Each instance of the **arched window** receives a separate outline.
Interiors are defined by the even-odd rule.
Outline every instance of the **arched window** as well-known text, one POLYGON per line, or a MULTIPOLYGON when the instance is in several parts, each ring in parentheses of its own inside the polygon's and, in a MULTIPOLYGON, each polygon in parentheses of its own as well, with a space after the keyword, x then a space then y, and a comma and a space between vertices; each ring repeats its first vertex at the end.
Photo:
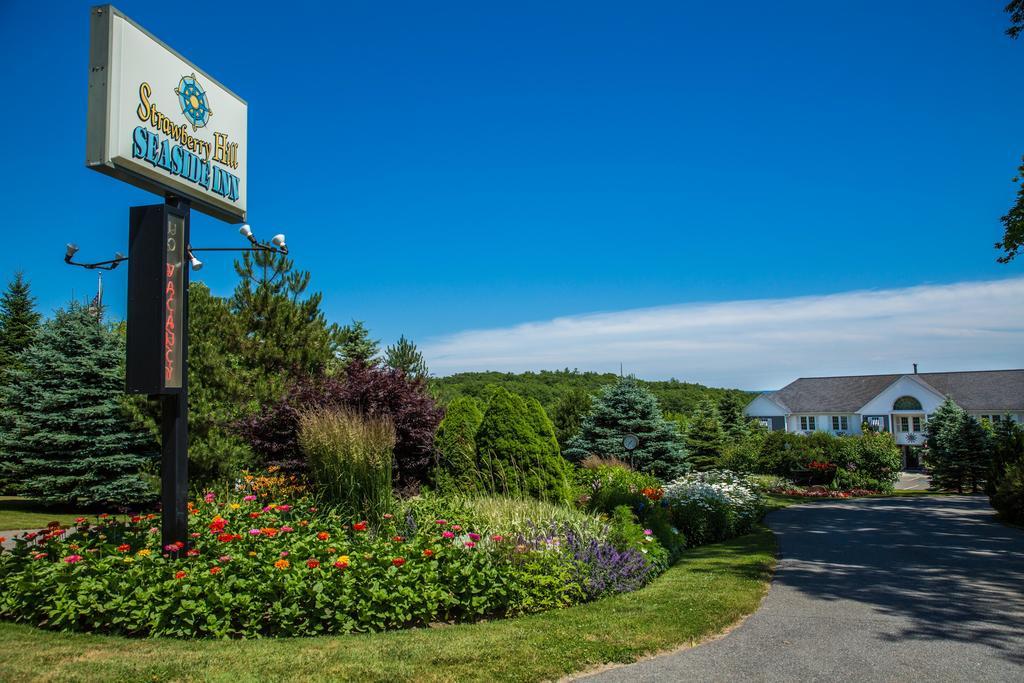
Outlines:
POLYGON ((922 406, 919 400, 911 396, 903 396, 896 400, 893 405, 893 410, 922 410, 922 406))

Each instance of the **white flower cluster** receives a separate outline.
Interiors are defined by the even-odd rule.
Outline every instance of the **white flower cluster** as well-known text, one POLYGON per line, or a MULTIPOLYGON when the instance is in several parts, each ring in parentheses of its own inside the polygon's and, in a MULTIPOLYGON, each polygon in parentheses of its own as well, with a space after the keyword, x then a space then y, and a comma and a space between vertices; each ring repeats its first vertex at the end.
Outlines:
POLYGON ((730 471, 723 470, 690 473, 671 482, 665 487, 664 499, 671 505, 682 505, 693 503, 702 508, 709 509, 716 504, 732 508, 739 514, 756 514, 760 504, 760 497, 753 486, 742 477, 730 471))

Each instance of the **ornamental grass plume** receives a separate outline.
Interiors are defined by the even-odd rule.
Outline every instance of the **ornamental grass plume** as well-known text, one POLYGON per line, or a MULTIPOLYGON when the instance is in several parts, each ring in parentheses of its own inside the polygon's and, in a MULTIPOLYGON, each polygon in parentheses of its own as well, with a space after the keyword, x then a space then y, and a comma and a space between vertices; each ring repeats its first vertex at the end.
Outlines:
POLYGON ((395 425, 388 417, 368 416, 342 409, 314 409, 300 415, 298 441, 307 458, 312 478, 323 496, 352 514, 367 517, 377 522, 393 507, 392 485, 392 462, 396 439, 395 425))

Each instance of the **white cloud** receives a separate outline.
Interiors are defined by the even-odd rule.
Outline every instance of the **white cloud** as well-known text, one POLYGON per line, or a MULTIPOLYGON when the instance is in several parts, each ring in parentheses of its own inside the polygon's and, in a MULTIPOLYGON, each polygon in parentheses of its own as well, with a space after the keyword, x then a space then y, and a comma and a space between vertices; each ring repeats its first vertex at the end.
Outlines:
POLYGON ((567 368, 617 373, 620 361, 627 372, 648 379, 675 378, 719 386, 735 386, 753 389, 777 388, 800 376, 906 372, 915 361, 923 372, 1024 367, 1024 278, 1009 279, 789 298, 688 304, 571 316, 501 328, 465 331, 428 341, 422 348, 433 373, 441 375, 473 370, 517 371, 567 368))

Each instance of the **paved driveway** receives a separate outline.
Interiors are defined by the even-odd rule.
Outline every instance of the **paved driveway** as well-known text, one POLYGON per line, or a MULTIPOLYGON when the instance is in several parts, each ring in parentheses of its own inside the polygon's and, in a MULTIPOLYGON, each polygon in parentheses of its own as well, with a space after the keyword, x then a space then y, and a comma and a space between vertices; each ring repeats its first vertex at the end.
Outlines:
POLYGON ((600 673, 587 681, 1024 681, 1024 531, 996 523, 986 498, 979 496, 924 496, 818 503, 772 512, 767 521, 779 538, 781 556, 773 585, 760 610, 729 635, 695 648, 600 673))

